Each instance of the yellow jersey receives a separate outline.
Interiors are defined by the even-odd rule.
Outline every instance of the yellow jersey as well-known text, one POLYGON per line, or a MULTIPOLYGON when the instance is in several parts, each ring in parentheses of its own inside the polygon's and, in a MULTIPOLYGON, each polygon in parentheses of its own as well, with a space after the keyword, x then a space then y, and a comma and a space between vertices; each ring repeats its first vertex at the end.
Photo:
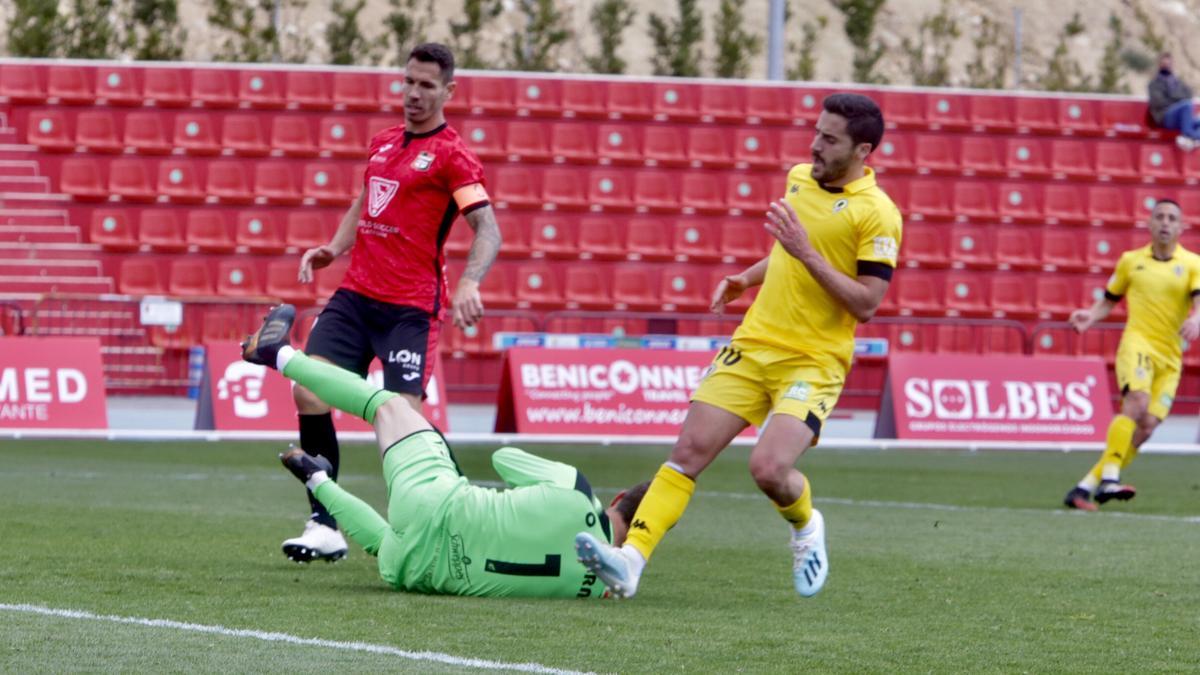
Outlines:
MULTIPOLYGON (((837 270, 853 278, 863 273, 889 278, 896 265, 902 230, 902 217, 894 203, 876 183, 874 171, 867 167, 865 175, 841 188, 825 188, 811 177, 811 164, 799 164, 788 172, 785 198, 795 210, 815 250, 837 270)), ((854 334, 857 322, 851 313, 822 287, 803 264, 776 242, 770 253, 765 279, 758 295, 733 336, 733 342, 756 342, 811 356, 832 365, 839 364, 843 372, 848 371, 854 348, 854 334)))
POLYGON ((1180 359, 1184 345, 1178 331, 1189 314, 1193 296, 1200 292, 1200 257, 1177 244, 1170 260, 1159 260, 1154 257, 1151 244, 1123 253, 1106 287, 1106 297, 1114 302, 1123 297, 1127 299, 1128 317, 1123 338, 1139 338, 1157 356, 1168 359, 1180 359))

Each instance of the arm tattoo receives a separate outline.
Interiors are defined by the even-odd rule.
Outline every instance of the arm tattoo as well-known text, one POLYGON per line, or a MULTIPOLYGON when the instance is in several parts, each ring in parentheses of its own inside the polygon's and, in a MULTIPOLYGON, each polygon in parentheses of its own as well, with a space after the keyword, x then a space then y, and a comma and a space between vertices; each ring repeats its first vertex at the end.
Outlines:
POLYGON ((501 233, 492 206, 485 206, 466 213, 466 219, 475 232, 475 236, 469 252, 467 264, 462 276, 480 283, 494 262, 499 252, 502 241, 501 233))

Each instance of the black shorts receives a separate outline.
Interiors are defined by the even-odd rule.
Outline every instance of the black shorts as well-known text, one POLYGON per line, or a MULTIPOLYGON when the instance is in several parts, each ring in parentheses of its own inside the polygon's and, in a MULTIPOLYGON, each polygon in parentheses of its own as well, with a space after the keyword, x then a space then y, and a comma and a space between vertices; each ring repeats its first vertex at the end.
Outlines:
POLYGON ((378 356, 383 366, 383 388, 389 391, 423 397, 426 385, 432 373, 440 322, 427 312, 416 308, 392 304, 370 298, 343 288, 336 291, 312 327, 305 350, 308 355, 322 357, 339 366, 365 377, 373 359, 378 356))

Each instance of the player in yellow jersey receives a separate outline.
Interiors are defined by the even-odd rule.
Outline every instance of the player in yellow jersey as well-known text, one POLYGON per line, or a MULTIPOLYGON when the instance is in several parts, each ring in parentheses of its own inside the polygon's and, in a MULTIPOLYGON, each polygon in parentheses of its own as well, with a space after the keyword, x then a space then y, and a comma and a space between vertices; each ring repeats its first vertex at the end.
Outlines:
POLYGON ((876 184, 874 172, 864 164, 883 136, 884 121, 877 104, 865 95, 842 93, 826 97, 811 148, 812 163, 795 165, 788 174, 784 198, 770 204, 765 227, 776 240, 770 255, 741 273, 724 278, 715 291, 711 309, 718 312, 752 286, 763 287, 729 344, 717 355, 693 398, 677 441, 667 462, 660 468, 635 515, 625 545, 615 549, 583 531, 575 538, 578 556, 619 598, 635 595, 645 563, 663 536, 681 517, 694 490, 696 478, 747 425, 761 426, 770 417, 750 456, 749 469, 757 485, 791 525, 795 589, 804 597, 819 592, 828 574, 823 517, 813 506, 809 481, 794 467, 801 454, 818 439, 822 424, 836 404, 850 366, 856 324, 870 320, 884 297, 895 267, 901 234, 901 215, 891 200, 876 184))
POLYGON ((1122 396, 1121 410, 1108 427, 1105 453, 1063 500, 1067 507, 1090 511, 1111 499, 1128 500, 1136 495, 1135 487, 1120 483, 1121 470, 1131 462, 1138 450, 1169 412, 1180 379, 1183 349, 1200 335, 1200 257, 1177 244, 1183 227, 1181 208, 1175 201, 1164 199, 1156 203, 1150 218, 1151 244, 1122 254, 1102 296, 1091 308, 1074 311, 1069 320, 1080 333, 1106 318, 1123 296, 1128 302, 1128 319, 1117 350, 1116 377, 1122 396))

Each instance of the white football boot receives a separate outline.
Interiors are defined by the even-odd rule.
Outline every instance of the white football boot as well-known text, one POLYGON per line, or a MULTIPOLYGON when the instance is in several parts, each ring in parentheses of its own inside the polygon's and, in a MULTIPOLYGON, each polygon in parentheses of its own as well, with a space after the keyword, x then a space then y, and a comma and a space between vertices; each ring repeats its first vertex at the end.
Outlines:
POLYGON ((798 536, 798 531, 794 529, 790 544, 794 555, 794 565, 793 572, 795 589, 802 597, 812 597, 822 589, 828 575, 829 565, 826 552, 825 531, 823 516, 819 510, 814 509, 809 524, 813 530, 808 536, 798 536))
POLYGON ((305 526, 304 532, 301 536, 286 540, 282 544, 282 550, 290 560, 300 563, 305 563, 320 559, 330 562, 341 560, 346 556, 348 549, 346 540, 339 531, 322 524, 314 520, 308 520, 305 526))
POLYGON ((636 593, 640 577, 639 566, 629 559, 630 553, 600 541, 587 532, 581 532, 575 536, 575 547, 579 562, 603 581, 608 590, 617 598, 632 598, 636 593))

